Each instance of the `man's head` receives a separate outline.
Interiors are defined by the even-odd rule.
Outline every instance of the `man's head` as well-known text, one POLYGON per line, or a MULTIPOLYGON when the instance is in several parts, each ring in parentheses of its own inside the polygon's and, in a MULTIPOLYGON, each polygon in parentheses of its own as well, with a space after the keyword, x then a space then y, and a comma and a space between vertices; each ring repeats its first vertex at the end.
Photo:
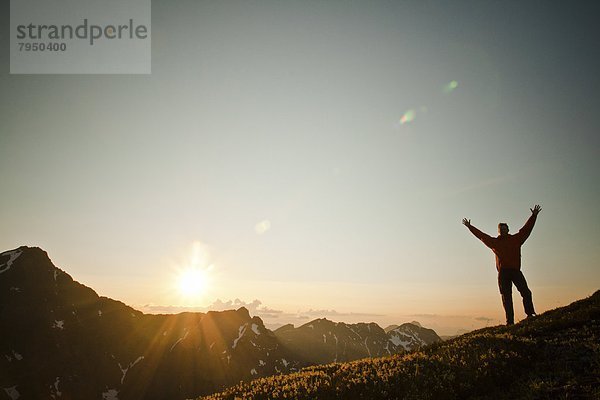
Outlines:
POLYGON ((506 235, 509 233, 509 228, 507 223, 503 223, 503 222, 498 224, 498 232, 501 236, 506 235))

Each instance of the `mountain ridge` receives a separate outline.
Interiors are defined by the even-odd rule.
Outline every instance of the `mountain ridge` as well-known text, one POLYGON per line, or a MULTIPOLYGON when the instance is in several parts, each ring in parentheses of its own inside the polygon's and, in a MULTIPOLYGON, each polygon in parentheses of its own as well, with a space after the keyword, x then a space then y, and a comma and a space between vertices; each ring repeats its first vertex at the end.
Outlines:
POLYGON ((22 247, 0 254, 0 326, 9 327, 0 337, 0 397, 48 398, 60 393, 71 398, 99 398, 142 399, 185 398, 218 390, 242 379, 288 371, 294 366, 283 360, 288 356, 279 349, 279 343, 258 317, 250 317, 248 309, 201 313, 184 313, 173 315, 146 315, 119 301, 100 296, 92 289, 73 280, 71 276, 53 265, 46 252, 39 248, 22 247))
POLYGON ((148 399, 185 398, 216 392, 238 382, 258 377, 295 371, 302 367, 335 361, 342 348, 333 347, 338 328, 355 337, 352 344, 345 344, 355 350, 344 353, 343 361, 383 354, 386 343, 388 355, 407 351, 403 346, 392 347, 384 331, 376 323, 348 324, 316 319, 313 324, 333 324, 329 342, 320 352, 308 352, 309 344, 323 339, 303 329, 301 337, 293 338, 299 328, 289 327, 287 331, 269 331, 258 316, 252 317, 245 306, 236 310, 180 313, 176 314, 145 314, 122 302, 98 295, 94 290, 76 281, 67 273, 54 265, 46 252, 38 247, 22 247, 0 253, 0 325, 9 329, 0 336, 0 384, 0 398, 59 398, 59 394, 72 398, 148 399))
POLYGON ((232 400, 238 398, 251 398, 255 400, 293 398, 299 400, 317 399, 324 400, 344 398, 351 399, 494 399, 600 399, 600 294, 600 290, 589 297, 544 313, 511 326, 488 327, 471 332, 445 342, 440 342, 406 354, 309 367, 287 375, 279 375, 237 385, 222 392, 207 396, 202 400, 232 400))

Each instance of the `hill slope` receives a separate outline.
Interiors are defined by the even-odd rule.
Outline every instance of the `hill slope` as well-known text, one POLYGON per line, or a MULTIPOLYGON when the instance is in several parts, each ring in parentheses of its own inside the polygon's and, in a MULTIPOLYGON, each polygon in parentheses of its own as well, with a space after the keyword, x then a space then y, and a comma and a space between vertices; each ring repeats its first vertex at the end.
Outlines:
POLYGON ((435 344, 409 354, 306 368, 296 373, 259 379, 248 383, 242 383, 226 391, 203 398, 209 400, 242 398, 252 399, 438 399, 600 399, 600 290, 590 297, 510 327, 492 327, 469 333, 447 342, 435 344))

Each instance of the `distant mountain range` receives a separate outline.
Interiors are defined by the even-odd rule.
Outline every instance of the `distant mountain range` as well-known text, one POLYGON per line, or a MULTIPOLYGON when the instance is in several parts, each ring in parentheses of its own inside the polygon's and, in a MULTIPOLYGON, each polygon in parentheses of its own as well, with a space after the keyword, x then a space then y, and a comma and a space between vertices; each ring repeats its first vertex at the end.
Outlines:
POLYGON ((313 366, 285 375, 277 375, 254 381, 241 383, 222 392, 207 396, 202 400, 234 400, 238 399, 271 400, 287 399, 302 400, 371 399, 443 399, 447 400, 552 399, 600 400, 600 290, 590 297, 522 321, 516 325, 490 327, 468 333, 449 341, 434 344, 410 353, 341 363, 313 366))
POLYGON ((276 336, 280 339, 280 343, 286 350, 295 355, 301 365, 322 364, 334 362, 345 362, 370 357, 378 357, 401 353, 419 348, 426 345, 441 341, 440 337, 431 329, 426 329, 412 323, 408 323, 395 327, 387 332, 375 323, 363 323, 353 324, 337 323, 324 319, 318 319, 296 328, 290 325, 283 326, 275 331, 276 336))
POLYGON ((75 281, 66 273, 53 265, 46 252, 38 248, 22 247, 0 253, 0 399, 121 399, 183 399, 219 391, 243 380, 296 371, 305 366, 404 353, 441 340, 434 331, 413 323, 390 327, 387 332, 374 323, 347 324, 318 319, 296 328, 288 324, 274 331, 266 329, 261 318, 250 316, 246 307, 231 311, 166 315, 152 315, 144 314, 118 301, 99 296, 91 289, 75 281))

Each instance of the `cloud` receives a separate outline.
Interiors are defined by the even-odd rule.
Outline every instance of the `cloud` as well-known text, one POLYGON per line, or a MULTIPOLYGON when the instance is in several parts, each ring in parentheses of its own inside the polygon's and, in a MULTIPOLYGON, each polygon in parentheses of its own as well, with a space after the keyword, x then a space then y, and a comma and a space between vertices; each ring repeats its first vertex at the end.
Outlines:
POLYGON ((259 317, 264 321, 268 321, 279 324, 292 322, 296 321, 304 323, 305 321, 312 320, 319 318, 329 318, 337 320, 348 319, 358 319, 380 317, 386 315, 371 313, 339 312, 333 309, 311 309, 294 313, 286 312, 263 305, 262 301, 258 299, 248 302, 237 298, 234 300, 225 300, 217 299, 207 306, 203 307, 148 305, 141 306, 141 311, 156 314, 175 314, 185 312, 200 312, 234 310, 244 307, 248 309, 250 315, 259 317))
POLYGON ((235 309, 239 309, 240 307, 244 307, 248 309, 250 313, 263 317, 277 318, 279 315, 283 314, 283 311, 267 307, 262 305, 263 304, 261 300, 256 299, 249 303, 236 298, 235 300, 229 300, 224 302, 220 299, 218 299, 208 306, 206 310, 213 311, 219 311, 235 309))
POLYGON ((284 314, 283 311, 267 307, 262 305, 262 301, 256 299, 251 302, 246 302, 237 298, 234 300, 230 300, 224 301, 220 299, 216 300, 208 306, 204 307, 200 307, 163 305, 153 305, 147 304, 141 307, 142 311, 152 313, 163 313, 172 314, 184 312, 201 312, 216 311, 235 310, 243 307, 247 308, 252 315, 256 315, 262 318, 278 318, 279 316, 284 314))
POLYGON ((367 313, 345 313, 339 312, 335 310, 328 310, 324 309, 322 310, 318 310, 308 309, 310 310, 303 312, 298 313, 304 315, 311 317, 327 317, 325 316, 334 317, 346 316, 359 317, 377 317, 384 316, 383 314, 367 313))
POLYGON ((250 311, 254 311, 259 308, 262 303, 261 301, 256 299, 252 302, 248 303, 237 298, 234 300, 223 301, 220 299, 216 300, 205 309, 212 311, 222 311, 226 310, 237 309, 241 307, 245 307, 250 311))
POLYGON ((469 315, 453 315, 431 314, 411 314, 406 317, 416 318, 433 319, 465 319, 478 321, 483 322, 491 322, 496 320, 492 318, 482 316, 478 317, 474 317, 469 315))
POLYGON ((146 304, 138 308, 140 308, 142 312, 153 314, 175 314, 183 312, 206 312, 206 308, 202 307, 179 306, 163 305, 158 305, 146 304))
POLYGON ((329 317, 331 318, 350 317, 361 317, 359 318, 383 316, 381 314, 367 313, 347 313, 339 312, 333 309, 329 310, 325 309, 318 310, 310 309, 306 311, 300 311, 296 313, 290 313, 268 307, 263 305, 262 301, 256 299, 249 303, 239 299, 231 300, 224 302, 219 299, 207 307, 208 310, 217 311, 221 311, 231 309, 237 309, 241 307, 245 307, 249 310, 250 314, 258 316, 264 320, 270 319, 304 320, 329 317))

